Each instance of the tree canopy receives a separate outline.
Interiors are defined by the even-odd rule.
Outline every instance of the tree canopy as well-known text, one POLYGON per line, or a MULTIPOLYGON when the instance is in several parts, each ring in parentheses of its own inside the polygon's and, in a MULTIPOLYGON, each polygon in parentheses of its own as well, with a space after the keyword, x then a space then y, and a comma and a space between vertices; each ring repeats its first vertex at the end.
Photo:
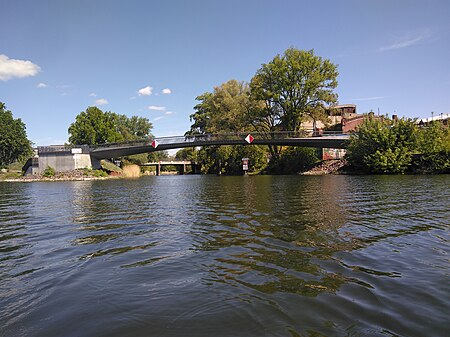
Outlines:
POLYGON ((303 121, 309 116, 318 119, 319 115, 323 115, 324 107, 337 102, 337 94, 332 91, 337 85, 338 67, 330 61, 315 55, 313 50, 307 51, 290 48, 281 55, 277 55, 271 62, 262 65, 250 82, 251 100, 258 100, 263 102, 261 110, 254 110, 255 121, 263 122, 270 131, 284 130, 289 131, 295 131, 299 129, 303 121))
MULTIPOLYGON (((327 121, 325 108, 337 102, 337 95, 332 91, 337 85, 338 67, 330 61, 315 55, 313 50, 305 51, 289 48, 282 55, 278 55, 271 61, 260 68, 249 83, 232 80, 214 88, 213 92, 207 92, 195 98, 200 102, 194 107, 195 111, 190 117, 193 124, 187 134, 260 132, 263 137, 270 137, 270 132, 281 131, 297 131, 306 119, 327 121)), ((239 166, 231 163, 240 163, 244 150, 234 151, 225 147, 221 149, 213 147, 200 150, 198 158, 207 171, 235 171, 234 167, 239 166)), ((280 157, 281 147, 272 145, 268 147, 272 160, 277 161, 280 157)), ((257 163, 267 163, 267 151, 257 151, 259 155, 257 163)), ((298 151, 290 153, 291 157, 297 155, 302 156, 307 152, 298 151)), ((261 165, 256 165, 259 171, 261 165)))
POLYGON ((26 133, 26 127, 20 118, 14 119, 11 111, 7 110, 4 103, 0 102, 0 167, 4 167, 18 160, 24 159, 32 154, 32 148, 31 143, 28 139, 26 133))
POLYGON ((148 138, 151 134, 152 125, 147 118, 135 116, 129 117, 111 112, 104 112, 96 107, 89 107, 84 111, 80 112, 76 117, 75 122, 71 124, 68 130, 70 135, 69 140, 70 144, 83 145, 93 145, 133 140, 148 138))
POLYGON ((196 112, 189 117, 193 123, 188 134, 220 133, 248 131, 249 127, 245 120, 248 112, 251 107, 251 103, 249 97, 249 87, 247 83, 236 81, 238 80, 230 80, 223 84, 214 88, 213 92, 207 92, 197 97, 196 100, 201 101, 194 108, 196 112))

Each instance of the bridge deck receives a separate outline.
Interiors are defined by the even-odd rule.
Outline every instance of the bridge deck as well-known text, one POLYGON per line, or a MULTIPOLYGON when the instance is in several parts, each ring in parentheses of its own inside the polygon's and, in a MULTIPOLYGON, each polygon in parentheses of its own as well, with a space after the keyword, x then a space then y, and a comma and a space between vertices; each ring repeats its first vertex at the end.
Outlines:
MULTIPOLYGON (((250 145, 245 139, 248 134, 239 134, 217 135, 209 134, 206 135, 166 137, 151 139, 144 141, 137 141, 124 143, 106 144, 90 148, 91 156, 98 159, 113 158, 157 151, 161 151, 180 148, 209 146, 220 145, 250 145)), ((316 137, 308 136, 308 132, 293 133, 295 132, 279 132, 262 134, 252 133, 253 139, 251 145, 266 145, 295 146, 326 148, 347 148, 349 140, 349 135, 340 133, 325 133, 316 137)))

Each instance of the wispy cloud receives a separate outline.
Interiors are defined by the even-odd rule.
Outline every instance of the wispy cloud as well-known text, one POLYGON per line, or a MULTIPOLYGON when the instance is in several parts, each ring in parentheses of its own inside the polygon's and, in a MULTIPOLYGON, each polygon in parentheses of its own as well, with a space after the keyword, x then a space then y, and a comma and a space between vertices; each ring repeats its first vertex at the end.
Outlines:
POLYGON ((95 102, 95 104, 100 106, 101 105, 105 105, 109 103, 106 99, 102 98, 98 99, 95 102))
POLYGON ((22 78, 26 77, 35 76, 42 69, 37 65, 27 60, 10 59, 9 57, 3 54, 0 54, 0 81, 7 81, 13 78, 22 78))
POLYGON ((162 94, 171 94, 172 93, 171 89, 167 88, 166 88, 162 90, 162 94))
POLYGON ((153 88, 149 86, 145 86, 147 87, 142 88, 137 91, 139 96, 148 96, 152 95, 153 88))
POLYGON ((390 97, 388 96, 374 96, 372 97, 355 98, 348 99, 350 100, 348 101, 367 101, 378 100, 390 97))
POLYGON ((171 111, 167 111, 166 110, 165 115, 171 115, 174 113, 171 111))
POLYGON ((162 106, 158 106, 150 105, 152 106, 148 106, 149 111, 150 110, 159 111, 165 111, 166 109, 166 107, 162 106))
POLYGON ((35 86, 38 88, 44 88, 48 87, 48 85, 42 82, 39 83, 35 86))
POLYGON ((427 28, 428 29, 416 30, 407 32, 400 36, 393 37, 391 43, 387 45, 380 47, 379 50, 381 52, 405 48, 415 45, 427 40, 431 39, 433 34, 431 29, 427 28))
POLYGON ((92 97, 97 97, 97 94, 95 93, 90 93, 89 96, 92 97))
POLYGON ((157 121, 162 119, 165 117, 161 116, 160 116, 155 118, 154 117, 153 121, 157 121))

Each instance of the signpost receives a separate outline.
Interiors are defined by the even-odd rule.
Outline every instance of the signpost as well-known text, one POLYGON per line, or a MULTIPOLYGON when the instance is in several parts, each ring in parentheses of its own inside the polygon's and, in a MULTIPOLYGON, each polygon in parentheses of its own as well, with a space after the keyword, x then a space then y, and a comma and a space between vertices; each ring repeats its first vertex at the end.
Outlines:
POLYGON ((153 140, 151 144, 152 147, 156 149, 159 144, 158 144, 157 140, 153 140))
POLYGON ((247 174, 248 168, 248 166, 249 158, 242 158, 242 162, 243 166, 242 165, 244 173, 245 174, 247 174))

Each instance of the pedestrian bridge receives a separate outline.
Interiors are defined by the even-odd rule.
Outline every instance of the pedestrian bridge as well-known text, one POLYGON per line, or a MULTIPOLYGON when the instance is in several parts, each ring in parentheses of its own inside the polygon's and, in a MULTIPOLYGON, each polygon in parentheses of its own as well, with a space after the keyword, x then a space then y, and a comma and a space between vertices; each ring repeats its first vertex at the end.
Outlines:
POLYGON ((347 148, 350 136, 339 132, 325 132, 315 135, 310 131, 304 130, 299 132, 285 132, 241 134, 237 133, 233 134, 212 134, 183 136, 165 137, 121 143, 112 143, 95 146, 91 146, 89 152, 92 157, 97 159, 114 158, 136 154, 190 147, 194 147, 228 145, 262 145, 295 146, 325 148, 339 148, 343 149, 347 148))

